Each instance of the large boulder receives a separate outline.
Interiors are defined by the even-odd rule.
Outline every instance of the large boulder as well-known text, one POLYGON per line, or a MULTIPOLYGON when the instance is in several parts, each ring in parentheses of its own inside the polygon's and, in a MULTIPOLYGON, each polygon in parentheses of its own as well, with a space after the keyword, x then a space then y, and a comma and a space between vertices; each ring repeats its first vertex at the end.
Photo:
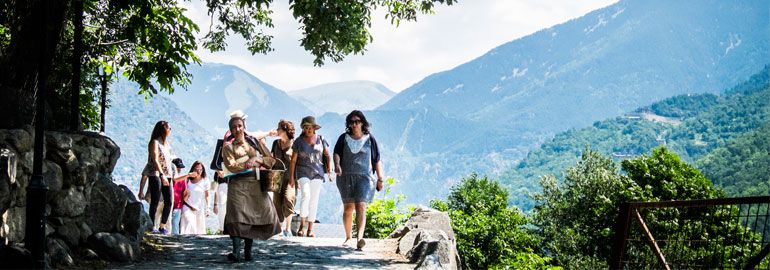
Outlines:
POLYGON ((30 252, 19 245, 0 245, 0 269, 18 269, 29 268, 33 260, 30 252))
POLYGON ((5 145, 12 146, 17 153, 21 153, 31 151, 33 147, 33 135, 29 132, 32 130, 20 129, 4 129, 0 131, 0 145, 5 145))
POLYGON ((3 222, 3 227, 0 231, 0 236, 4 237, 8 242, 13 242, 20 243, 24 238, 24 233, 26 222, 26 207, 12 207, 7 210, 5 214, 0 216, 3 222))
POLYGON ((413 247, 407 252, 406 257, 413 263, 417 262, 419 267, 429 269, 435 267, 439 267, 443 269, 457 269, 458 265, 455 259, 457 253, 453 242, 449 240, 447 236, 443 231, 437 230, 421 230, 415 239, 413 247))
POLYGON ((58 191, 62 189, 64 182, 62 171, 60 167, 56 163, 46 160, 45 160, 43 168, 43 180, 46 181, 49 193, 58 191))
POLYGON ((102 259, 120 262, 130 262, 136 258, 134 251, 128 238, 118 233, 111 233, 101 232, 91 235, 88 239, 88 243, 92 250, 94 250, 102 259))
POLYGON ((69 246, 76 247, 80 245, 81 237, 81 231, 76 221, 71 220, 67 220, 60 226, 54 226, 55 228, 56 235, 65 241, 69 246))
POLYGON ((87 243, 87 239, 89 236, 93 234, 93 232, 90 228, 85 222, 81 222, 79 227, 80 233, 80 242, 83 243, 87 243))
POLYGON ((390 238, 399 238, 399 246, 397 252, 402 255, 404 255, 411 249, 414 244, 415 239, 421 230, 439 230, 444 232, 450 241, 454 242, 455 240, 453 231, 451 227, 451 221, 447 213, 424 207, 418 207, 413 213, 409 220, 402 226, 398 228, 387 237, 390 238))
POLYGON ((58 164, 67 174, 71 173, 78 169, 80 165, 75 153, 71 148, 66 150, 60 150, 50 151, 47 158, 58 164))
POLYGON ((50 265, 56 268, 61 267, 69 267, 74 265, 74 261, 72 257, 72 253, 69 247, 60 239, 53 237, 49 237, 47 240, 47 250, 46 252, 49 257, 49 261, 50 265))
POLYGON ((77 168, 68 175, 67 184, 71 186, 87 186, 91 184, 96 181, 99 177, 98 166, 94 163, 90 161, 82 161, 77 168))
POLYGON ((17 193, 18 185, 16 181, 16 173, 17 159, 18 155, 12 149, 4 148, 0 148, 0 213, 4 213, 10 207, 13 200, 13 196, 17 193))
POLYGON ((86 196, 88 203, 86 208, 85 221, 94 232, 115 232, 121 230, 124 211, 127 203, 127 199, 122 189, 108 179, 101 179, 94 182, 86 196))
POLYGON ((129 188, 123 185, 118 186, 122 189, 127 199, 127 203, 125 209, 122 222, 123 232, 130 240, 134 249, 137 254, 141 251, 140 246, 144 233, 152 228, 153 224, 148 214, 144 211, 143 204, 139 202, 129 188))
POLYGON ((49 151, 60 150, 64 150, 64 151, 72 149, 73 145, 73 141, 72 134, 65 133, 59 132, 46 132, 46 144, 49 150, 49 151))
POLYGON ((84 214, 88 203, 86 200, 83 192, 84 188, 81 186, 72 186, 72 187, 53 193, 53 197, 51 201, 52 209, 52 215, 56 216, 73 217, 79 216, 84 214))
POLYGON ((447 213, 428 208, 421 207, 416 209, 408 221, 402 226, 396 229, 389 237, 399 239, 398 247, 396 252, 409 258, 412 262, 416 262, 425 269, 432 269, 432 267, 440 267, 446 269, 460 269, 460 260, 456 248, 456 244, 453 231, 451 227, 451 221, 447 213))
POLYGON ((72 135, 74 140, 73 150, 77 155, 79 161, 91 161, 98 165, 98 172, 103 175, 107 175, 111 174, 120 155, 120 149, 110 138, 93 132, 83 132, 79 134, 72 135))

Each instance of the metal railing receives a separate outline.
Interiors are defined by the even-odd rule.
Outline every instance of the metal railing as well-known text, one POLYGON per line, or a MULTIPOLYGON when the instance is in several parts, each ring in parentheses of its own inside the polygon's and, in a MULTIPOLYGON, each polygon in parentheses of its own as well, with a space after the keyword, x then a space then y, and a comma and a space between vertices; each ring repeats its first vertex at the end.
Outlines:
POLYGON ((767 255, 770 251, 770 195, 760 197, 750 197, 698 200, 654 202, 637 202, 622 204, 615 226, 615 238, 609 265, 611 269, 770 269, 770 260, 767 255))

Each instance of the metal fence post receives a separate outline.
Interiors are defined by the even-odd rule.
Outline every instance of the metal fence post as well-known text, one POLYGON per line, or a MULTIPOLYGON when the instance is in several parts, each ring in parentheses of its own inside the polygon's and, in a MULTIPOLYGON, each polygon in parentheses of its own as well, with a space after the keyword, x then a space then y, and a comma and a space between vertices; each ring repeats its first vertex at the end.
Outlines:
POLYGON ((608 264, 610 269, 622 269, 622 259, 625 249, 625 241, 627 236, 631 219, 631 208, 629 202, 623 202, 620 206, 617 218, 616 219, 614 229, 615 234, 614 237, 610 260, 608 264))

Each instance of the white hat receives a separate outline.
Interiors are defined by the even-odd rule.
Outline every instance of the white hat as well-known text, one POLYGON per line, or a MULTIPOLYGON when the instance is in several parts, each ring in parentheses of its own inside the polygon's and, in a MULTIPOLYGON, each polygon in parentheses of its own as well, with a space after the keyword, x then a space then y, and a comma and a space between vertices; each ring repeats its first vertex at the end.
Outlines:
POLYGON ((240 118, 245 120, 247 117, 247 116, 243 111, 239 110, 236 110, 230 113, 230 118, 240 118))

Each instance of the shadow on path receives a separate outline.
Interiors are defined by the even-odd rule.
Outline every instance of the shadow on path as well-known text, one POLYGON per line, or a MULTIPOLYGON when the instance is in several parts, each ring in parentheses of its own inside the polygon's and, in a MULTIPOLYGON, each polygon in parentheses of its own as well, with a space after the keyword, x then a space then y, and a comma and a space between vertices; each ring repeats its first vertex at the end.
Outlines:
POLYGON ((263 269, 268 268, 281 269, 412 269, 416 266, 409 263, 405 258, 395 253, 398 244, 396 239, 367 239, 367 244, 361 252, 352 247, 342 245, 343 239, 337 238, 310 238, 296 237, 282 238, 276 237, 263 241, 256 240, 252 249, 254 261, 238 263, 227 262, 226 256, 231 250, 231 241, 229 237, 220 235, 214 236, 174 236, 146 235, 141 260, 130 264, 110 264, 107 268, 132 269, 167 269, 171 268, 198 269, 232 269, 263 269))

